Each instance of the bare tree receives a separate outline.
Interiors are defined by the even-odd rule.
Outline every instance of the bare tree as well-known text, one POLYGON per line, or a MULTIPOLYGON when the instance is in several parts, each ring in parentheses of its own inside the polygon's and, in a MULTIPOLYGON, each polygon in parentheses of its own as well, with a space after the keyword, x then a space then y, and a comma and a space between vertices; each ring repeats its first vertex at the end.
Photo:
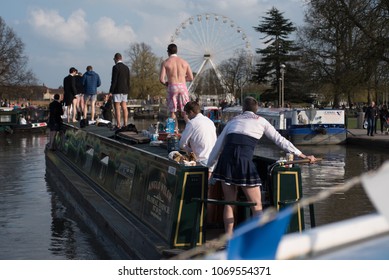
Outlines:
MULTIPOLYGON (((300 42, 303 49, 305 67, 311 75, 311 81, 315 81, 319 87, 332 85, 332 99, 334 106, 338 106, 341 99, 346 99, 349 103, 353 102, 353 96, 355 91, 370 84, 370 81, 377 71, 380 61, 386 61, 388 53, 388 6, 383 4, 388 1, 356 0, 311 0, 309 4, 305 19, 306 24, 300 31, 300 42)), ((367 100, 371 100, 370 93, 367 100)))
POLYGON ((238 50, 234 57, 222 62, 218 68, 223 78, 222 82, 226 87, 228 92, 234 93, 234 97, 241 99, 244 88, 251 81, 252 77, 253 70, 252 56, 243 50, 238 50))
MULTIPOLYGON (((199 76, 196 85, 194 92, 194 94, 197 98, 201 100, 201 96, 216 96, 221 97, 226 94, 225 89, 222 87, 220 79, 217 75, 213 68, 208 68, 202 72, 201 76, 199 76)), ((196 75, 196 73, 193 74, 196 75)))
POLYGON ((131 71, 131 95, 136 98, 146 99, 149 95, 151 97, 163 95, 165 94, 165 90, 163 86, 159 83, 159 68, 162 62, 162 59, 157 57, 152 51, 151 47, 144 43, 135 43, 130 45, 130 46, 126 53, 129 58, 129 63, 131 71))
POLYGON ((0 17, 0 86, 30 85, 34 85, 38 82, 31 70, 27 69, 28 62, 28 58, 24 54, 24 45, 20 38, 18 38, 14 31, 6 25, 5 21, 0 17))

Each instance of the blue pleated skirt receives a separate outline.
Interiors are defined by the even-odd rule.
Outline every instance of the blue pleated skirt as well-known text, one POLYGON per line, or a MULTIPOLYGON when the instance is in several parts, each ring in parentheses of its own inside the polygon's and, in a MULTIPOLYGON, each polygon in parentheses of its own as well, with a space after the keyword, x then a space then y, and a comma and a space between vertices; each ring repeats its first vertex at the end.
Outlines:
POLYGON ((226 136, 226 142, 217 164, 213 172, 213 178, 216 180, 223 181, 228 184, 230 184, 249 187, 261 185, 261 181, 255 165, 252 160, 255 147, 258 141, 258 139, 245 135, 232 133, 226 136))

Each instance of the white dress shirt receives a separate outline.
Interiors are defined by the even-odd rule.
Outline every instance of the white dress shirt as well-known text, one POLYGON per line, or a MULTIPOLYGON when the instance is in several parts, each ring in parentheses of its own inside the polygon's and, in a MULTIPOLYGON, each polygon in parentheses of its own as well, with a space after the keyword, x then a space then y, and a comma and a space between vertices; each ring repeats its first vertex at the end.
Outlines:
POLYGON ((209 156, 208 161, 208 166, 211 171, 215 167, 220 154, 224 146, 224 142, 228 134, 233 133, 241 134, 245 135, 250 136, 259 140, 264 134, 278 146, 287 152, 292 153, 298 156, 303 153, 298 149, 289 141, 277 132, 273 125, 272 125, 264 118, 254 113, 249 111, 245 111, 244 113, 235 117, 228 122, 219 136, 212 151, 209 156))
POLYGON ((210 153, 217 139, 216 128, 212 120, 211 120, 199 112, 195 117, 187 122, 184 130, 182 133, 179 145, 181 149, 183 149, 188 152, 192 152, 197 156, 197 162, 206 167, 208 159, 210 153))

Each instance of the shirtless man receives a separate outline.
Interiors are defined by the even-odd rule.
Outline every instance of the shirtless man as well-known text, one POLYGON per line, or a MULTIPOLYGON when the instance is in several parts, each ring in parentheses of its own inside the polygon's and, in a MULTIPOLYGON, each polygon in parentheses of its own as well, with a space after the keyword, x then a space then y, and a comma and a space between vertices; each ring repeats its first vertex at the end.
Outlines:
POLYGON ((174 44, 170 44, 167 49, 168 54, 169 58, 164 61, 161 66, 160 75, 160 82, 167 87, 167 101, 170 114, 171 112, 171 116, 175 121, 176 131, 178 128, 178 123, 176 119, 176 112, 179 111, 184 115, 185 114, 184 109, 185 104, 190 100, 189 93, 185 82, 189 82, 193 80, 193 75, 192 71, 188 62, 181 58, 177 56, 177 46, 174 44))

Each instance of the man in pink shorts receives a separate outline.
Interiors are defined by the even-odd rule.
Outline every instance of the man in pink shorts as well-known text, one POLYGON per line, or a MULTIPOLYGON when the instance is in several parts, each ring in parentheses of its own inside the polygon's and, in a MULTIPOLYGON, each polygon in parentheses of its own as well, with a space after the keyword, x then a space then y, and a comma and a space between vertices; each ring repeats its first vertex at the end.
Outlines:
MULTIPOLYGON (((185 114, 184 109, 185 104, 190 100, 189 93, 185 82, 189 82, 193 80, 193 75, 192 71, 188 62, 181 58, 177 56, 177 46, 174 44, 170 44, 167 49, 168 54, 169 58, 164 61, 161 66, 160 75, 160 82, 166 86, 167 86, 167 101, 169 110, 171 114, 171 118, 176 119, 176 112, 181 112, 181 114, 185 114)), ((176 131, 178 128, 178 123, 176 120, 176 131)))

